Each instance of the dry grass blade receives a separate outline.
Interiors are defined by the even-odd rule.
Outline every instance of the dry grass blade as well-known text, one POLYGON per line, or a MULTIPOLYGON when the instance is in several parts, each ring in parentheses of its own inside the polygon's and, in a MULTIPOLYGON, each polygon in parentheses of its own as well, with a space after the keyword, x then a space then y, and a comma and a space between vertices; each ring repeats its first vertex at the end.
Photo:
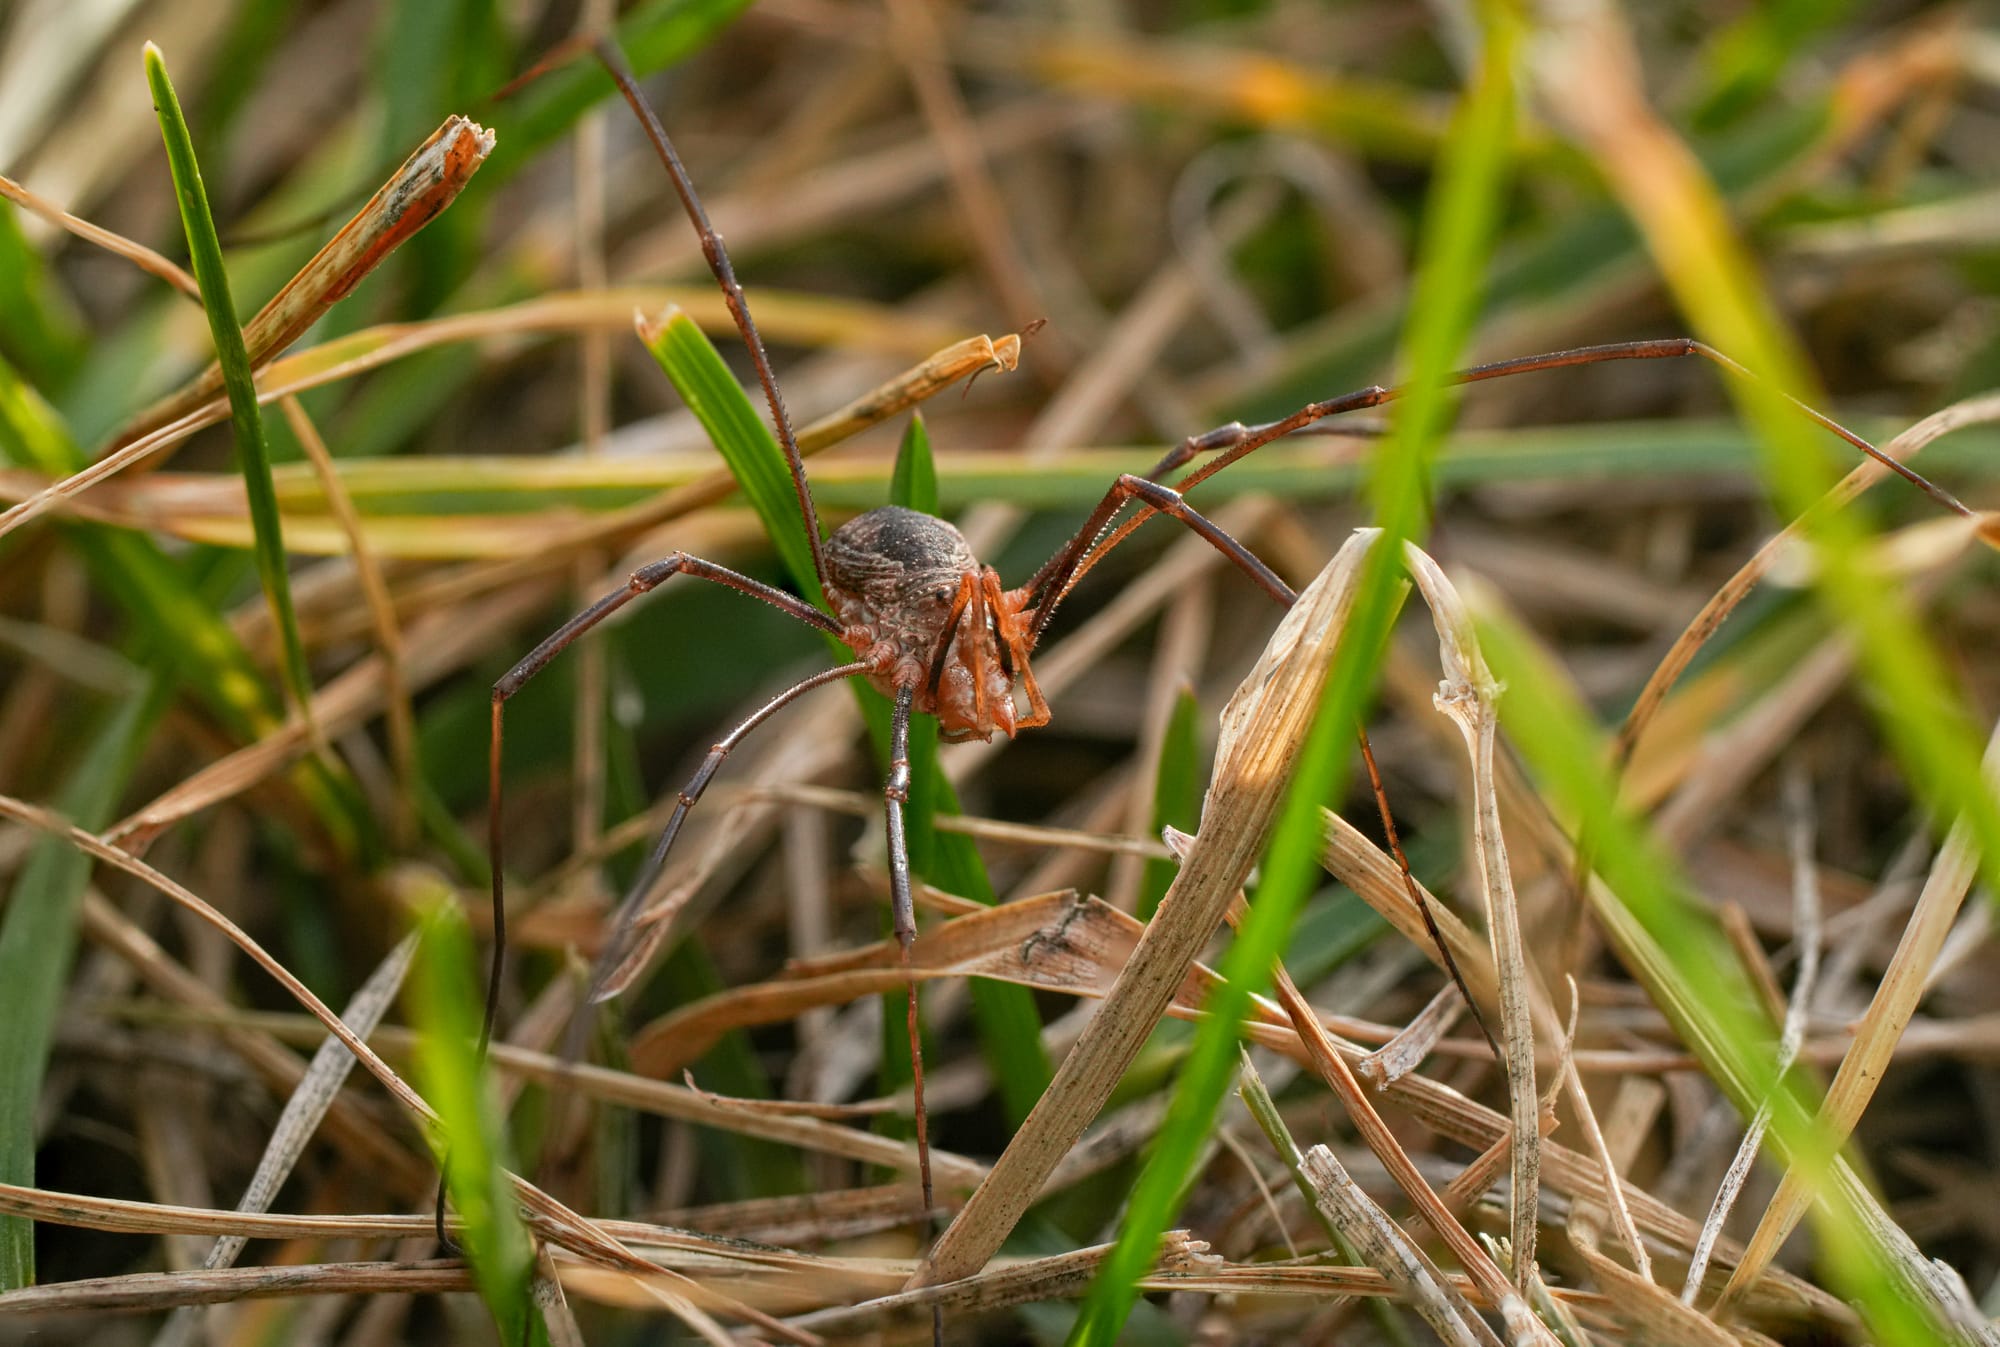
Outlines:
POLYGON ((963 379, 970 381, 989 370, 1007 373, 1017 370, 1024 336, 1010 333, 996 339, 984 334, 951 343, 904 372, 799 429, 797 437, 802 454, 809 454, 854 436, 858 431, 892 418, 963 379))
POLYGON ((1136 1055, 1247 878, 1272 822, 1338 640, 1357 577, 1375 536, 1364 532, 1352 537, 1289 611, 1254 669, 1223 714, 1225 740, 1219 747, 1201 833, 1163 903, 1097 1014, 1057 1071, 1055 1079, 972 1198, 940 1239, 919 1274, 919 1284, 954 1280, 977 1271, 997 1250, 1062 1156, 1075 1144, 1136 1055))
MULTIPOLYGON (((1143 939, 1143 925, 1099 900, 1064 891, 979 909, 920 935, 910 951, 909 972, 922 979, 981 976, 1057 992, 1104 997, 1143 939)), ((905 974, 900 947, 886 940, 771 981, 717 994, 682 1007, 637 1031, 629 1049, 632 1069, 648 1077, 667 1078, 703 1055, 728 1030, 788 1020, 808 1010, 900 989, 905 974)), ((1172 1003, 1184 1013, 1194 1014, 1213 975, 1196 963, 1173 990, 1172 1003)))
POLYGON ((273 1298, 324 1295, 461 1292, 473 1289, 470 1269, 458 1260, 427 1260, 407 1263, 377 1262, 251 1267, 139 1274, 79 1280, 26 1288, 0 1295, 0 1317, 97 1311, 152 1311, 273 1298))
POLYGON ((152 249, 70 213, 4 175, 0 175, 0 196, 45 219, 81 239, 129 261, 140 269, 158 277, 198 303, 201 298, 199 284, 191 274, 170 259, 152 249))
POLYGON ((1391 1040, 1362 1060, 1356 1067, 1356 1073, 1378 1088, 1410 1074, 1436 1049, 1439 1042, 1466 1010, 1466 1002, 1455 983, 1447 983, 1431 999, 1391 1040))
POLYGON ((1581 1231, 1573 1231, 1572 1245, 1607 1292, 1617 1323, 1640 1339, 1674 1343, 1688 1347, 1740 1347, 1734 1334, 1687 1306, 1647 1278, 1640 1276, 1600 1251, 1581 1231))
POLYGON ((431 1215, 296 1215, 194 1208, 77 1194, 0 1184, 0 1211, 48 1223, 102 1231, 149 1234, 188 1233, 212 1235, 217 1238, 285 1239, 378 1238, 425 1233, 433 1227, 431 1215))
MULTIPOLYGON (((237 1234, 261 1240, 381 1239, 432 1233, 435 1225, 433 1214, 261 1214, 98 1197, 0 1184, 0 1210, 43 1222, 99 1231, 135 1234, 189 1233, 222 1237, 237 1234)), ((749 1244, 738 1238, 697 1235, 675 1226, 635 1221, 608 1220, 600 1223, 605 1231, 668 1262, 678 1257, 691 1266, 699 1259, 734 1258, 746 1264, 771 1265, 812 1259, 805 1255, 749 1244)), ((826 1196, 781 1199, 794 1205, 809 1201, 824 1202, 830 1210, 908 1208, 907 1189, 859 1190, 853 1203, 826 1196)), ((463 1228, 455 1216, 447 1215, 447 1232, 463 1228)), ((702 1211, 679 1213, 699 1217, 702 1211)))
MULTIPOLYGON (((1423 912, 1413 902, 1403 874, 1392 857, 1340 815, 1330 810, 1323 812, 1322 868, 1353 890, 1441 969, 1445 966, 1438 955, 1423 912)), ((1418 882, 1418 900, 1428 908, 1472 994, 1483 1003, 1496 999, 1498 977, 1491 950, 1450 908, 1418 882)))
POLYGON ((1401 1291, 1408 1304, 1437 1331, 1441 1342, 1450 1347, 1500 1347, 1499 1339, 1442 1275, 1421 1249, 1363 1192, 1328 1148, 1317 1144, 1304 1153, 1299 1169, 1314 1190, 1315 1202, 1327 1220, 1340 1229, 1362 1259, 1401 1291))
MULTIPOLYGON (((452 116, 422 144, 345 226, 244 327, 245 344, 253 367, 262 365, 299 338, 334 304, 349 293, 392 252, 451 204, 494 146, 493 134, 462 116, 452 116)), ((223 387, 221 369, 211 366, 187 386, 140 413, 117 439, 122 446, 206 406, 223 387)))
MULTIPOLYGON (((1810 528, 1810 518, 1801 516, 1771 538, 1713 594, 1653 670, 1622 725, 1615 746, 1618 762, 1628 762, 1669 692, 1699 652, 1759 582, 1810 528)), ((1969 398, 1931 414, 1900 433, 1881 450, 1885 457, 1904 462, 1944 435, 1960 429, 2000 419, 2000 393, 1969 398)), ((1850 470, 1826 496, 1821 508, 1837 510, 1890 473, 1880 461, 1870 457, 1850 470)))
POLYGON ((1405 560, 1431 610, 1439 637, 1444 677, 1433 703, 1462 733, 1471 761, 1473 841, 1498 980, 1500 1021, 1513 1123, 1511 1160, 1510 1231, 1517 1286, 1525 1290, 1534 1276, 1540 1160, 1540 1111, 1535 1070, 1535 1037, 1528 992, 1529 978, 1511 869, 1501 828, 1494 765, 1497 718, 1495 704, 1501 690, 1480 653, 1471 617, 1444 572, 1419 548, 1411 544, 1405 548, 1405 560))
MULTIPOLYGON (((919 1287, 847 1307, 819 1311, 793 1320, 794 1325, 831 1338, 884 1342, 910 1341, 929 1334, 929 1308, 937 1305, 955 1316, 1032 1301, 1074 1298, 1088 1285, 1111 1246, 1105 1245, 1078 1249, 1051 1257, 1019 1261, 999 1260, 982 1272, 950 1282, 919 1287)), ((1204 1264, 1205 1246, 1184 1231, 1168 1231, 1156 1266, 1162 1274, 1204 1264)))
MULTIPOLYGON (((627 1072, 566 1062, 556 1057, 495 1042, 491 1050, 493 1066, 547 1087, 573 1091, 604 1102, 620 1104, 658 1116, 689 1122, 913 1174, 919 1169, 915 1144, 815 1119, 774 1114, 757 1108, 735 1106, 725 1099, 680 1085, 645 1079, 627 1072)), ((971 1189, 989 1172, 983 1164, 959 1154, 933 1148, 932 1165, 938 1186, 971 1189)), ((379 1035, 386 1041, 398 1041, 386 1033, 379 1035)))

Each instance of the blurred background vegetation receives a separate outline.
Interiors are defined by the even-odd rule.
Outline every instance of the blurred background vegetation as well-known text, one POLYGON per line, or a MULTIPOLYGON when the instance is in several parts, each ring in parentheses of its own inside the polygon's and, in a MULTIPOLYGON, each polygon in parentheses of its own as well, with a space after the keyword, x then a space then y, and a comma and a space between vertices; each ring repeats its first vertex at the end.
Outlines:
MULTIPOLYGON (((241 318, 254 314, 450 113, 494 130, 494 150, 455 201, 322 318, 296 349, 410 350, 265 409, 299 622, 328 747, 284 730, 284 678, 226 425, 0 538, 0 791, 116 834, 239 921, 330 1004, 342 1005, 440 892, 483 923, 487 702, 492 681, 565 616, 639 563, 680 547, 779 583, 783 572, 741 500, 671 504, 719 460, 629 325, 679 299, 746 371, 667 180, 604 77, 580 61, 498 99, 502 86, 611 5, 443 0, 17 0, 0 15, 0 172, 70 212, 185 263, 188 252, 138 54, 158 42, 185 104, 241 318), (323 437, 382 585, 375 596, 298 431, 323 437)), ((913 0, 640 0, 618 28, 744 276, 796 419, 808 423, 963 336, 1028 328, 1020 365, 926 407, 942 502, 1013 584, 1051 553, 1111 482, 1186 435, 1392 378, 1432 162, 1479 46, 1473 5, 1234 0, 926 6, 913 0)), ((2000 381, 2000 30, 1968 6, 1685 2, 1630 7, 1648 95, 1706 166, 1819 382, 1815 403, 1876 439, 2000 381)), ((0 831, 0 1020, 24 1027, 0 1073, 10 1183, 207 1208, 236 1202, 283 1102, 242 1041, 315 1043, 292 1003, 207 926, 15 827, 0 831)), ((1438 462, 1437 554, 1492 581, 1612 726, 1685 622, 1776 525, 1716 370, 1686 359, 1591 366, 1478 387, 1438 462)), ((1709 902, 1738 909, 1787 982, 1796 956, 1781 767, 1810 779, 1830 952, 1811 1015, 1807 1059, 1828 1074, 1895 941, 1935 829, 1879 740, 1820 610, 1778 585, 1753 597, 1708 651, 1626 778, 1709 902)), ((617 826, 672 791, 726 726, 826 658, 811 632, 722 589, 678 582, 542 676, 508 709, 506 832, 519 909, 502 1025, 546 1050, 642 842, 617 826)), ((1275 622, 1250 585, 1156 523, 1079 591, 1045 655, 1056 723, 1007 748, 946 751, 967 814, 1131 839, 1194 823, 1214 714, 1275 622)), ((604 1018, 600 1057, 625 1064, 629 1035, 678 1005, 884 933, 875 769, 848 693, 827 688, 733 757, 678 856, 690 901, 658 966, 604 1018)), ((213 358, 202 310, 167 284, 31 212, 0 204, 0 494, 11 505, 86 463, 213 358)), ((1903 1228, 1989 1297, 2000 1262, 1990 1190, 2000 1135, 1983 905, 1972 903, 1910 1043, 1863 1119, 1860 1152, 1903 1228)), ((1468 362, 1689 330, 1599 170, 1525 100, 1468 362)), ((909 1225, 785 1238, 730 1203, 886 1184, 874 1168, 613 1109, 583 1136, 531 1087, 515 1112, 515 1144, 579 1210, 602 1216, 724 1211, 717 1232, 909 1255, 909 1225)), ((1291 440, 1223 473, 1196 496, 1298 586, 1355 523, 1367 435, 1291 440)), ((1375 744, 1417 873, 1447 895, 1464 865, 1457 767, 1438 746, 1427 630, 1413 626, 1391 653, 1375 744)), ((895 1087, 874 1005, 730 1033, 693 1068, 709 1089, 846 1103, 895 1087)), ((1439 986, 1434 969, 1333 886, 1311 904, 1288 961, 1318 1006, 1400 1026, 1439 986)), ((1894 484, 1870 502, 1907 548, 1910 595, 1976 713, 2000 705, 1992 557, 1922 552, 1934 505, 1894 484)), ((425 1211, 429 1156, 366 1085, 288 1180, 278 1210, 425 1211)), ((477 1341, 491 1332, 470 1297, 275 1300, 206 1323, 225 1342, 477 1341)), ((1668 1070, 1627 1172, 1698 1221, 1735 1140, 1728 1108, 1700 1073, 1668 1070)), ((937 1144, 990 1159, 1022 1109, 989 1075, 962 995, 930 999, 937 1144)), ((985 840, 979 852, 1001 898, 1075 885, 1129 908, 1156 900, 1170 871, 1094 847, 985 840)), ((1286 1301, 1244 1310, 1190 1296, 1158 1301, 1134 1328, 1158 1341, 1405 1330, 1286 1301)), ((199 1264, 206 1242, 38 1227, 32 1278, 47 1283, 199 1264)), ((1233 1259, 1285 1251, 1241 1161, 1211 1162, 1181 1221, 1233 1259)), ((1670 1053, 1672 1035, 1615 963, 1584 946, 1584 1045, 1670 1053)), ((887 499, 899 417, 814 460, 827 525, 887 499)), ((1015 1247, 1046 1254, 1105 1237, 1131 1170, 1116 1167, 1041 1206, 1015 1247)), ((1922 469, 1986 505, 2000 436, 1973 428, 1926 452, 1922 469)), ((1517 882, 1537 949, 1576 938, 1559 868, 1527 856, 1517 882)), ((43 1341, 142 1342, 162 1318, 49 1321, 43 1341)), ((1165 1025, 1118 1103, 1156 1100, 1187 1040, 1165 1025)), ((312 1263, 384 1255, 394 1242, 294 1242, 250 1255, 312 1263)), ((591 1342, 663 1341, 658 1316, 589 1309, 591 1342)), ((1066 1309, 982 1320, 995 1339, 1061 1337, 1066 1309)), ((1464 1055, 1434 1070, 1469 1096, 1505 1098, 1496 1070, 1464 1055)), ((1286 1098, 1301 1136, 1344 1137, 1321 1094, 1286 1098)), ((1039 999, 1060 1047, 1071 1002, 1039 999)), ((1350 814, 1375 832, 1364 782, 1350 814)))

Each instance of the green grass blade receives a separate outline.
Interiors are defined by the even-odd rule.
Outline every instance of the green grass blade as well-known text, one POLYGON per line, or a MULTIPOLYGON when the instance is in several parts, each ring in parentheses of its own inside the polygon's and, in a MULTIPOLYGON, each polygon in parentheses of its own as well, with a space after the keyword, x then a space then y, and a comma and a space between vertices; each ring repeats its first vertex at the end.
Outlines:
POLYGON ((452 1206, 464 1223, 460 1239, 473 1268, 475 1283, 495 1322, 501 1342, 511 1344, 548 1343, 546 1329, 531 1299, 534 1250, 505 1170, 508 1163, 504 1116, 477 1059, 481 995, 469 932, 457 905, 441 901, 424 914, 420 947, 408 994, 409 1013, 418 1032, 415 1061, 419 1085, 439 1116, 444 1137, 438 1147, 452 1206))
MULTIPOLYGON (((1191 688, 1183 687, 1175 700, 1162 741, 1153 794, 1152 833, 1156 837, 1168 826, 1190 833, 1198 827, 1203 789, 1200 770, 1199 720, 1200 706, 1191 688)), ((1152 917, 1178 869, 1170 859, 1149 859, 1144 866, 1136 913, 1142 920, 1152 917)))
POLYGON ((921 413, 914 412, 900 443, 891 476, 890 503, 935 516, 939 511, 937 475, 928 432, 921 413))
MULTIPOLYGON (((35 1185, 35 1114, 75 946, 78 907, 92 868, 89 858, 62 839, 47 836, 36 843, 16 879, 0 922, 0 1018, 7 1025, 0 1037, 0 1181, 23 1186, 35 1185)), ((61 813, 94 831, 109 821, 141 747, 165 705, 166 680, 155 680, 145 695, 127 699, 84 751, 58 802, 61 813)), ((0 1217, 0 1292, 31 1285, 35 1278, 33 1221, 21 1216, 0 1217)))
MULTIPOLYGON (((945 890, 992 905, 998 899, 975 842, 964 834, 941 832, 934 827, 937 813, 960 813, 959 802, 938 761, 938 725, 932 716, 914 717, 910 734, 911 790, 904 816, 913 873, 945 890)), ((1005 1116, 1017 1125, 1033 1107, 1053 1074, 1041 1037, 1041 1018, 1026 987, 976 978, 970 989, 982 1050, 998 1087, 1005 1116)), ((891 478, 890 503, 935 515, 938 507, 938 482, 928 434, 920 415, 914 415, 900 445, 891 478)), ((901 995, 885 996, 885 1063, 899 1061, 907 1078, 908 1035, 900 1030, 901 995)), ((888 722, 886 702, 858 687, 879 759, 886 762, 888 722)))
MULTIPOLYGON (((910 732, 911 783, 903 817, 910 861, 914 874, 933 879, 937 832, 935 826, 938 788, 944 781, 938 759, 938 726, 933 716, 913 717, 910 732)), ((921 415, 914 413, 900 442, 891 477, 889 503, 934 516, 937 512, 937 480, 929 437, 921 415)), ((878 750, 886 754, 887 737, 878 740, 878 750)))
POLYGON ((269 451, 251 369, 191 137, 159 49, 148 42, 144 61, 175 187, 176 198, 232 410, 235 438, 256 537, 255 550, 261 582, 281 637, 285 680, 301 716, 311 719, 312 683, 292 600, 269 451))
POLYGON ((1424 217, 1419 279, 1404 349, 1411 391, 1372 476, 1370 496, 1383 537, 1373 551, 1266 854, 1251 910, 1221 963, 1224 981, 1211 995, 1191 1053, 1124 1215, 1116 1244, 1102 1266, 1069 1342, 1107 1346, 1117 1341, 1165 1229, 1174 1217, 1238 1062, 1237 1032, 1252 995, 1264 987, 1302 901, 1317 881, 1321 806, 1345 772, 1352 736, 1369 700, 1398 606, 1403 544, 1425 524, 1429 462, 1451 407, 1446 379, 1478 309, 1481 273, 1491 242, 1511 136, 1519 19, 1498 3, 1481 7, 1486 29, 1480 66, 1454 118, 1424 217))
POLYGON ((812 564, 810 547, 787 465, 771 431, 745 395, 709 339, 685 312, 673 307, 658 320, 640 323, 640 338, 703 427, 759 517, 783 564, 804 597, 824 610, 825 605, 812 564))
MULTIPOLYGON (((799 591, 824 608, 787 466, 770 430, 705 334, 683 313, 674 309, 655 322, 641 323, 640 337, 702 425, 743 489, 799 591)), ((975 979, 971 994, 982 1047, 996 1077, 1009 1118, 1024 1119, 1053 1074, 1040 1038, 1041 1021, 1027 988, 975 979)), ((939 887, 990 904, 998 900, 974 844, 968 836, 933 832, 923 863, 912 845, 912 869, 939 887)), ((921 769, 924 761, 935 763, 936 722, 923 716, 912 723, 913 796, 929 794, 927 818, 937 811, 959 812, 959 801, 940 771, 921 769)), ((886 762, 889 710, 886 700, 857 682, 854 687, 879 758, 886 762)), ((828 637, 829 647, 842 663, 853 658, 848 648, 828 637)), ((917 490, 924 473, 913 464, 906 475, 917 490)), ((928 436, 921 441, 928 458, 928 436)))

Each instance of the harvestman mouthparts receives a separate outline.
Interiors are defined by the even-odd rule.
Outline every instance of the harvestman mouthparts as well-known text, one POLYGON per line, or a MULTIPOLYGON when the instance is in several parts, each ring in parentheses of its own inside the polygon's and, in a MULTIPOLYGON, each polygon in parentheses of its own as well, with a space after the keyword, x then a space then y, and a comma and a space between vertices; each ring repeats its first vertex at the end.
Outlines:
MULTIPOLYGON (((753 363, 790 474, 813 565, 830 614, 783 590, 681 551, 634 571, 626 583, 569 619, 494 684, 491 701, 489 840, 495 944, 481 1051, 494 1023, 505 937, 502 801, 503 720, 505 704, 576 639, 633 600, 681 574, 735 589, 836 638, 854 651, 854 661, 813 674, 781 692, 717 742, 680 792, 669 819, 618 911, 591 990, 598 1000, 689 812, 731 751, 754 729, 807 691, 846 678, 862 677, 892 701, 890 765, 884 788, 893 925, 905 973, 920 1179, 926 1210, 934 1206, 911 945, 916 935, 903 811, 910 787, 909 734, 912 714, 933 715, 946 741, 986 740, 1048 723, 1050 711, 1035 681, 1029 660, 1063 599, 1090 569, 1148 518, 1169 515, 1200 536, 1281 606, 1293 603, 1294 592, 1250 550, 1186 502, 1185 491, 1264 445, 1329 417, 1384 405, 1403 391, 1378 385, 1307 406, 1278 421, 1254 426, 1234 424, 1185 439, 1144 475, 1121 475, 1066 545, 1021 586, 1006 590, 994 568, 979 564, 959 530, 944 520, 894 506, 867 511, 823 538, 799 446, 765 349, 726 251, 672 145, 615 45, 600 40, 596 51, 643 126, 672 181, 753 363), (1171 487, 1157 480, 1208 454, 1215 455, 1171 487), (1114 527, 1120 511, 1133 502, 1139 509, 1114 527)), ((1755 377, 1729 357, 1688 338, 1599 345, 1501 361, 1459 372, 1452 381, 1464 385, 1515 374, 1609 361, 1701 356, 1737 377, 1755 377)), ((1962 515, 1972 511, 1939 488, 1828 417, 1793 399, 1800 413, 1962 515)))

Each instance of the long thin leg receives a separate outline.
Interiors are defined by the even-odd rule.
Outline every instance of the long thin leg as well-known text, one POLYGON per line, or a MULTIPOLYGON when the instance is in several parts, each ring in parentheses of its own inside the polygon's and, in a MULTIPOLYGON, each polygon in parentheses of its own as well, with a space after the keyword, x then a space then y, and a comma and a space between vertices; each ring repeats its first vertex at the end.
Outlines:
POLYGON ((500 975, 506 944, 502 796, 505 703, 577 638, 635 598, 650 591, 678 573, 714 581, 761 600, 810 625, 839 635, 839 624, 803 600, 721 566, 684 553, 677 553, 634 571, 625 586, 606 595, 569 620, 537 646, 494 685, 491 696, 491 722, 489 748, 489 852, 493 938, 493 953, 479 1045, 482 1060, 497 1016, 500 975))
MULTIPOLYGON (((1375 385, 1328 400, 1312 403, 1279 420, 1253 426, 1234 423, 1186 439, 1146 472, 1145 478, 1156 481, 1202 455, 1219 454, 1175 485, 1182 493, 1267 444, 1328 417, 1381 406, 1403 396, 1407 388, 1375 385)), ((1453 373, 1448 382, 1463 385, 1525 373, 1619 360, 1664 359, 1698 356, 1738 377, 1755 379, 1755 375, 1730 357, 1694 339, 1676 338, 1589 346, 1495 362, 1453 373)), ((1156 512, 1143 508, 1105 536, 1077 537, 1028 583, 1030 594, 1048 594, 1050 611, 1063 591, 1048 591, 1046 581, 1058 571, 1068 572, 1071 583, 1156 512), (1089 556, 1079 566, 1068 554, 1072 551, 1089 556)), ((1911 468, 1882 453, 1867 440, 1797 398, 1784 397, 1803 416, 1902 477, 1953 512, 1968 517, 1972 512, 1952 495, 1911 468)))
POLYGON ((655 112, 643 97, 616 41, 607 36, 596 41, 597 53, 641 123, 668 172, 686 212, 699 237, 703 252, 746 346, 766 398, 780 445, 786 458, 806 531, 816 578, 824 589, 828 581, 818 518, 798 443, 765 349, 720 234, 713 227, 687 173, 655 112))
MULTIPOLYGON (((907 1027, 912 1067, 913 1104, 923 1205, 927 1215, 934 1206, 918 1004, 918 986, 912 966, 912 947, 916 933, 911 877, 903 812, 910 788, 909 730, 916 685, 904 684, 897 688, 890 730, 890 769, 884 788, 893 931, 900 947, 907 992, 907 1027)), ((941 1306, 933 1305, 933 1338, 941 1338, 941 1306)))
POLYGON ((1080 569, 1090 543, 1127 502, 1136 498, 1147 507, 1138 519, 1161 513, 1176 518, 1208 542, 1286 608, 1295 601, 1295 593, 1258 558, 1224 530, 1186 504, 1180 491, 1132 474, 1121 475, 1072 539, 1024 588, 1035 604, 1031 645, 1038 640, 1080 569))
POLYGON ((645 898, 658 880, 683 823, 728 755, 756 728, 789 703, 809 691, 832 682, 866 673, 871 666, 865 661, 856 662, 815 673, 784 690, 752 714, 711 747, 703 761, 677 795, 676 805, 645 863, 616 912, 612 935, 604 947, 588 1001, 602 1001, 619 989, 607 986, 611 974, 620 964, 629 934, 641 911, 645 898))
MULTIPOLYGON (((594 602, 547 637, 495 684, 491 696, 488 814, 492 951, 476 1056, 483 1067, 495 1026, 507 940, 504 882, 502 794, 505 703, 571 643, 633 599, 652 590, 675 574, 688 574, 715 581, 759 599, 800 620, 838 635, 841 626, 814 607, 791 595, 716 564, 679 552, 634 571, 624 586, 594 602)), ((442 1175, 433 1209, 438 1242, 448 1249, 455 1247, 445 1231, 445 1185, 442 1175)))

